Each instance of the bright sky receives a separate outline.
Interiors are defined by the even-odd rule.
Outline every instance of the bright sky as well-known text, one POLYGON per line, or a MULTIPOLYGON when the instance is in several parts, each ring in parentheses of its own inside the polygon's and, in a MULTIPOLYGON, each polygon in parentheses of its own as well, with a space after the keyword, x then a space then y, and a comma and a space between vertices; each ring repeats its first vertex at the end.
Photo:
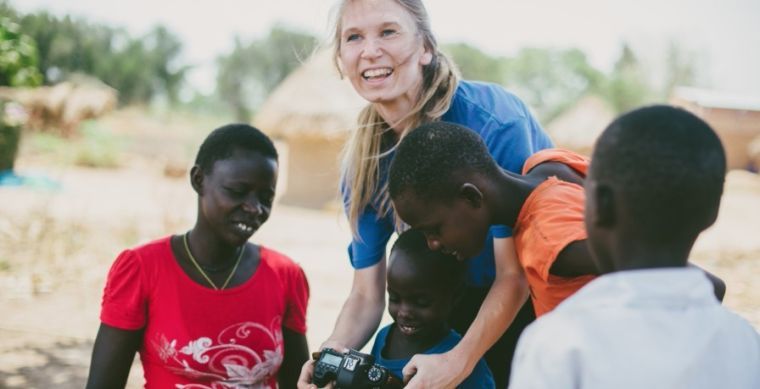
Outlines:
MULTIPOLYGON (((493 55, 509 55, 526 46, 559 47, 577 47, 585 51, 594 65, 607 71, 619 54, 620 43, 625 40, 631 43, 635 52, 650 61, 663 63, 665 48, 670 41, 675 40, 686 49, 697 52, 705 81, 717 89, 760 95, 760 0, 536 0, 426 0, 434 31, 441 42, 464 41, 475 45, 493 55)), ((183 40, 186 61, 197 66, 190 79, 191 83, 202 90, 212 90, 214 77, 213 66, 216 57, 230 50, 235 33, 247 40, 263 36, 273 24, 279 22, 311 32, 323 37, 328 36, 328 17, 336 0, 132 0, 128 1, 102 0, 10 0, 12 5, 24 12, 47 10, 55 14, 70 14, 86 17, 89 21, 125 27, 134 34, 146 32, 151 26, 160 23, 165 25, 183 40)))

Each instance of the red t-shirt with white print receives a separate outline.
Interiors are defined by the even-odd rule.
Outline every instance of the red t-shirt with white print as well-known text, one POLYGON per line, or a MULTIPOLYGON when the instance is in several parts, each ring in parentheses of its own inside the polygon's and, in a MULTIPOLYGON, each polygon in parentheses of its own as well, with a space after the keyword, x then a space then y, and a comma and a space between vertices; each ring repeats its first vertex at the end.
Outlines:
POLYGON ((260 247, 260 263, 254 274, 243 284, 219 291, 203 286, 190 279, 177 262, 170 246, 170 236, 121 252, 110 270, 104 292, 100 318, 103 323, 113 327, 129 330, 145 329, 140 354, 147 388, 227 388, 231 387, 276 388, 276 375, 284 355, 282 327, 300 333, 306 333, 305 317, 309 291, 307 280, 301 268, 286 256, 264 247, 260 247))

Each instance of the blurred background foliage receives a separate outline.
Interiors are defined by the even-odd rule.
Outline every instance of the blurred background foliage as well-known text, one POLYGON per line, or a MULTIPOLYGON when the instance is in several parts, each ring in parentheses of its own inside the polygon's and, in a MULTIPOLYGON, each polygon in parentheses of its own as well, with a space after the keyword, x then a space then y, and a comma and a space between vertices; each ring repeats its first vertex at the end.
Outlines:
MULTIPOLYGON (((57 16, 43 11, 25 14, 18 12, 5 0, 0 0, 0 18, 4 20, 2 50, 12 47, 21 56, 1 54, 0 80, 3 85, 19 85, 16 80, 24 79, 27 85, 41 82, 48 86, 80 73, 95 77, 118 91, 119 105, 150 105, 159 102, 170 108, 210 113, 239 121, 249 121, 269 93, 313 52, 319 43, 314 35, 282 25, 275 25, 266 36, 253 39, 237 37, 230 51, 216 58, 216 89, 206 94, 193 90, 186 77, 193 64, 183 63, 181 39, 164 27, 156 26, 143 36, 132 36, 124 29, 91 22, 74 16, 57 16), (19 65, 36 71, 13 71, 19 65)), ((543 124, 547 124, 585 95, 593 94, 603 98, 618 113, 646 102, 665 101, 674 86, 692 83, 699 75, 697 55, 672 42, 667 54, 655 65, 662 74, 656 81, 652 79, 651 64, 645 64, 627 44, 621 45, 619 58, 613 69, 605 72, 594 67, 582 50, 571 48, 525 48, 509 56, 493 56, 468 43, 456 42, 443 45, 443 50, 453 56, 465 78, 500 83, 520 96, 532 107, 543 124)))
POLYGON ((38 52, 36 43, 34 39, 28 35, 21 32, 21 27, 13 20, 0 15, 0 85, 5 86, 34 86, 39 85, 42 81, 42 76, 39 71, 38 62, 38 52))

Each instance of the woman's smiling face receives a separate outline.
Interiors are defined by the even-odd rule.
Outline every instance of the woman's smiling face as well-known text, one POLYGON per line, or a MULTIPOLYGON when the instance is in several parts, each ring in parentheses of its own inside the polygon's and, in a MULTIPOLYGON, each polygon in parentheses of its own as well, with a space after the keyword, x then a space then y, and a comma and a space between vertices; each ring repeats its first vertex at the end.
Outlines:
POLYGON ((339 58, 342 73, 348 77, 357 93, 370 102, 384 104, 391 103, 400 98, 408 98, 413 101, 417 98, 423 80, 422 67, 430 63, 432 58, 430 51, 425 48, 412 15, 403 7, 393 0, 352 0, 345 5, 340 24, 339 58))

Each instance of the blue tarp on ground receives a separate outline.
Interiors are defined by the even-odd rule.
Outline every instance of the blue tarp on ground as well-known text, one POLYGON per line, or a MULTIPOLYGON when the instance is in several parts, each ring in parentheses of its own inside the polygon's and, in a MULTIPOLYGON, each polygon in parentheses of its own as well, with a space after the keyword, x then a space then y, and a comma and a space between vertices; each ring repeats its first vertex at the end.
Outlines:
POLYGON ((51 190, 58 190, 62 187, 60 183, 46 176, 38 174, 20 175, 16 174, 13 170, 0 171, 0 187, 5 186, 23 186, 36 189, 51 190))

